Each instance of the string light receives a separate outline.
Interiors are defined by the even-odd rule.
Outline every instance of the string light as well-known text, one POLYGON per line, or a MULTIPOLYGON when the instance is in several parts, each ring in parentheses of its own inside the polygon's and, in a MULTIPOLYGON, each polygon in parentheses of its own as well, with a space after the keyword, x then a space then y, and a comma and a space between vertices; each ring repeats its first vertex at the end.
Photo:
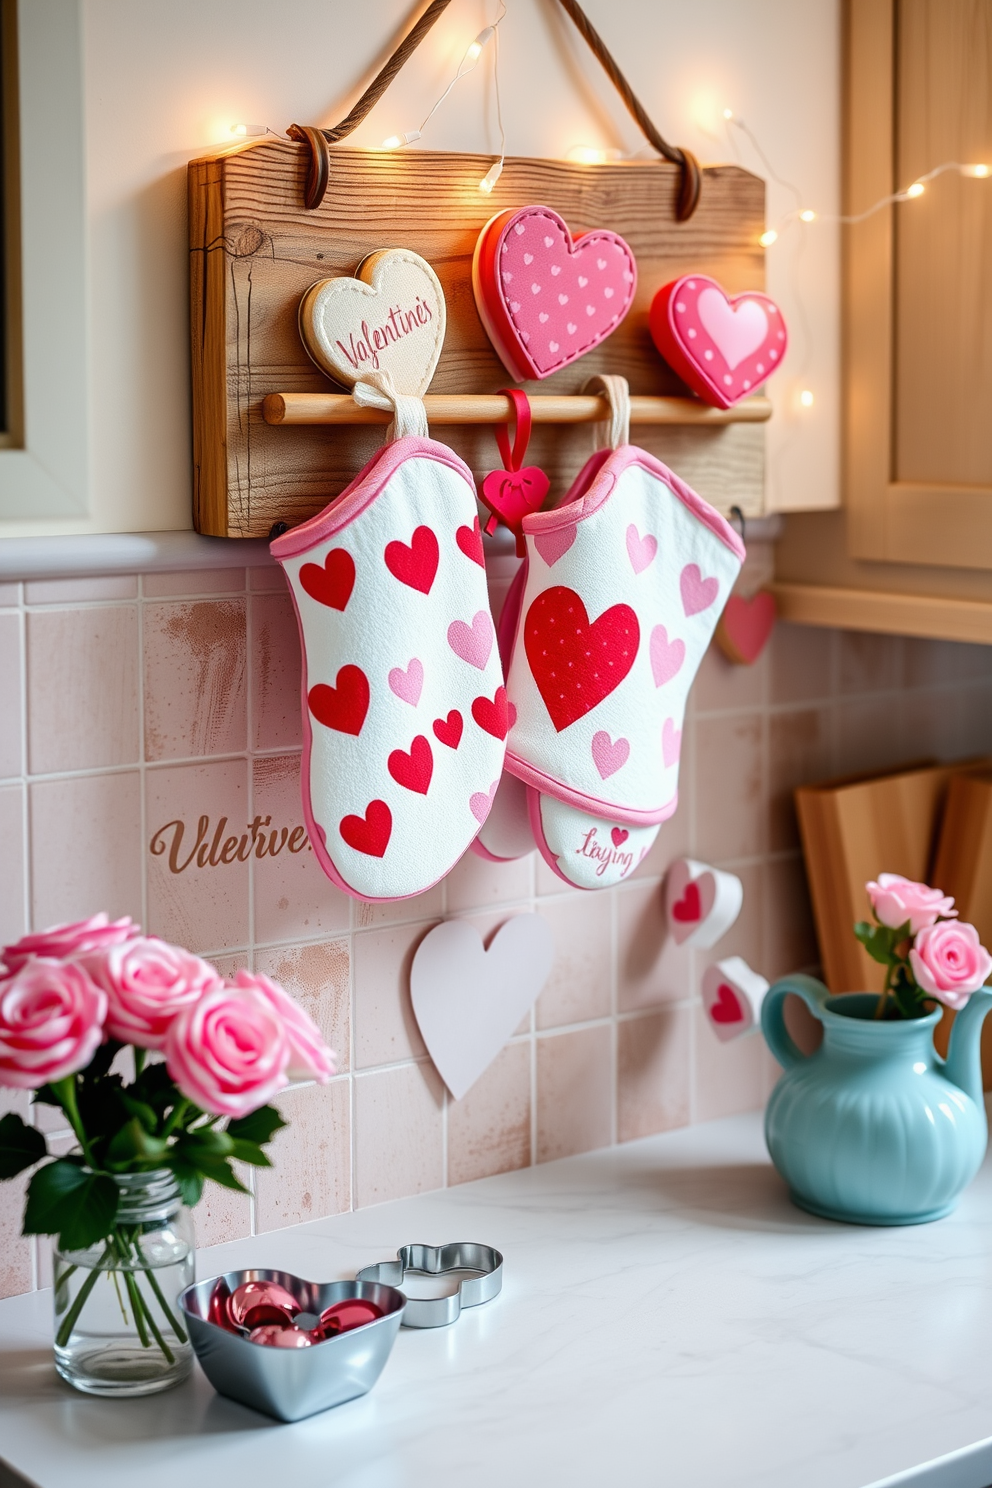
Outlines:
POLYGON ((804 408, 809 408, 813 406, 815 400, 813 392, 809 389, 805 389, 800 392, 799 397, 800 404, 804 408))
POLYGON ((623 153, 617 149, 598 148, 581 145, 573 146, 568 152, 567 159, 572 162, 583 164, 601 164, 619 160, 623 158, 623 153))
POLYGON ((493 24, 483 28, 467 47, 455 74, 429 111, 418 129, 392 135, 382 142, 381 148, 385 150, 399 149, 422 138, 429 122, 459 81, 473 71, 488 44, 495 39, 496 46, 493 50, 498 50, 498 26, 506 14, 505 0, 500 0, 501 12, 493 24))
POLYGON ((759 242, 764 247, 769 247, 777 241, 779 235, 775 229, 768 229, 760 235, 759 242))
POLYGON ((500 141, 500 153, 498 158, 491 166, 479 184, 479 191, 487 195, 492 192, 502 172, 505 159, 505 132, 502 114, 499 74, 499 51, 500 41, 498 27, 506 12, 505 0, 500 0, 501 10, 493 26, 487 29, 494 38, 493 59, 493 81, 500 141))
POLYGON ((268 132, 268 127, 263 124, 255 124, 237 123, 230 126, 230 131, 231 135, 241 138, 263 136, 268 132))
POLYGON ((810 223, 814 221, 817 215, 816 212, 810 209, 805 209, 798 214, 801 221, 805 223, 810 223))

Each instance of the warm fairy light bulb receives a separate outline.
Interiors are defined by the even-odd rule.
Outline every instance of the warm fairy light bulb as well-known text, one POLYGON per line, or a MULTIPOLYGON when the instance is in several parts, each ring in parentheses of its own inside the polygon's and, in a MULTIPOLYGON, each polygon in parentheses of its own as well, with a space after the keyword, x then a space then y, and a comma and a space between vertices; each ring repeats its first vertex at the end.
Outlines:
POLYGON ((805 389, 800 392, 799 399, 800 403, 803 408, 809 408, 813 406, 814 402, 814 394, 810 389, 805 389))
POLYGON ((905 194, 907 198, 914 199, 924 194, 925 188, 922 182, 915 182, 908 187, 905 194))
POLYGON ((467 62, 474 65, 484 49, 494 34, 494 26, 485 27, 470 44, 465 53, 463 64, 467 62))
POLYGON ((420 130, 413 130, 400 135, 392 135, 383 141, 381 147, 384 150, 393 150, 401 148, 406 145, 420 139, 422 135, 420 130))
POLYGON ((262 124, 255 124, 237 123, 230 126, 230 133, 238 138, 263 136, 266 132, 266 126, 262 124))
POLYGON ((764 247, 769 247, 777 241, 778 237, 777 231, 773 229, 769 229, 760 235, 759 242, 764 247))
POLYGON ((499 178, 502 172, 503 166, 503 160, 501 159, 493 163, 489 170, 479 184, 479 190, 485 194, 491 193, 499 178))
POLYGON ((733 120, 734 116, 733 111, 729 107, 723 109, 722 114, 723 118, 728 121, 733 120))
POLYGON ((961 173, 967 176, 980 179, 987 178, 990 174, 990 166, 983 164, 976 164, 972 165, 966 165, 961 167, 961 173))
POLYGON ((601 164, 619 159, 622 153, 618 150, 592 147, 583 145, 578 145, 573 147, 568 151, 567 158, 570 162, 585 164, 601 164))
POLYGON ((799 214, 800 220, 806 223, 810 223, 814 221, 817 215, 815 211, 811 209, 804 209, 799 214))

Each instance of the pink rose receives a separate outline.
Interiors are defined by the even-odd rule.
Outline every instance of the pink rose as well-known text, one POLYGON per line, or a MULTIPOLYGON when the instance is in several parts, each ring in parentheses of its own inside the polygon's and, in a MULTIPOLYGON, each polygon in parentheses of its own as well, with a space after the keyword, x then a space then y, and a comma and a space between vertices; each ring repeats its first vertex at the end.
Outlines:
POLYGON ((325 1042, 318 1027, 298 1003, 281 987, 262 974, 254 974, 240 969, 233 980, 236 987, 253 989, 267 999, 282 1022, 288 1038, 290 1053, 287 1076, 295 1080, 314 1080, 324 1084, 336 1071, 334 1053, 325 1042))
POLYGON ((86 951, 116 944, 141 933, 128 916, 111 923, 106 913, 102 912, 86 920, 56 925, 36 934, 25 936, 15 943, 4 947, 0 955, 0 959, 10 972, 16 972, 33 956, 58 959, 86 951))
POLYGON ((896 930, 908 922, 913 935, 934 924, 939 917, 955 917, 958 913, 954 907, 954 899, 924 884, 914 882, 896 874, 881 873, 878 882, 868 882, 866 886, 876 917, 882 925, 896 930))
POLYGON ((267 998, 252 989, 237 989, 222 983, 179 1012, 166 1032, 165 1047, 168 1071, 184 1095, 202 1109, 216 1115, 243 1116, 265 1104, 275 1093, 286 1086, 290 1046, 283 1024, 267 998))
POLYGON ((0 1085, 33 1090, 84 1068, 103 1040, 108 997, 77 964, 35 956, 18 972, 0 981, 0 1085))
POLYGON ((108 998, 107 1032, 110 1037, 147 1049, 162 1049, 170 1022, 179 1011, 194 1002, 207 991, 224 984, 215 969, 197 956, 154 937, 135 938, 84 954, 76 958, 108 998))
POLYGON ((953 1009, 962 1008, 971 994, 984 984, 992 971, 992 957, 981 943, 976 928, 969 924, 945 921, 922 929, 917 935, 909 956, 912 971, 919 988, 953 1009))

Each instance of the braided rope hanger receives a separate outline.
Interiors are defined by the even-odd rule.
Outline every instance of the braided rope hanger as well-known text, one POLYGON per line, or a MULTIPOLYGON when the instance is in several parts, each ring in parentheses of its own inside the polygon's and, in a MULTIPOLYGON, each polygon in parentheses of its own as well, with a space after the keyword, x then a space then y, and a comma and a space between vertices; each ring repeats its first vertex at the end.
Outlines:
MULTIPOLYGON (((446 8, 451 0, 433 0, 400 43, 346 117, 335 127, 327 130, 310 126, 290 125, 287 134, 292 139, 310 146, 310 163, 305 190, 305 207, 314 211, 323 201, 330 175, 330 145, 344 139, 360 124, 386 91, 395 77, 446 8)), ((633 92, 622 71, 576 0, 558 0, 599 61, 619 93, 627 109, 650 144, 662 157, 680 168, 681 180, 676 215, 677 221, 686 221, 693 215, 698 204, 702 179, 700 167, 690 151, 668 143, 657 129, 633 92)))

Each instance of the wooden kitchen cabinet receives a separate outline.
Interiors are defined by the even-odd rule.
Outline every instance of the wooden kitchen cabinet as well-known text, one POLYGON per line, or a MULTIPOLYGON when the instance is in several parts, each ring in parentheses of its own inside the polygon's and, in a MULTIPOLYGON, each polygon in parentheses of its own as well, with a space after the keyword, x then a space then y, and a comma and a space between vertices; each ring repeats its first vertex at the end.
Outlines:
POLYGON ((992 0, 848 0, 845 8, 844 213, 853 220, 843 226, 844 436, 844 510, 790 518, 776 569, 781 610, 789 618, 815 623, 992 642, 992 0), (868 211, 892 192, 903 191, 945 162, 988 167, 988 179, 969 176, 954 168, 927 182, 918 198, 868 211))

